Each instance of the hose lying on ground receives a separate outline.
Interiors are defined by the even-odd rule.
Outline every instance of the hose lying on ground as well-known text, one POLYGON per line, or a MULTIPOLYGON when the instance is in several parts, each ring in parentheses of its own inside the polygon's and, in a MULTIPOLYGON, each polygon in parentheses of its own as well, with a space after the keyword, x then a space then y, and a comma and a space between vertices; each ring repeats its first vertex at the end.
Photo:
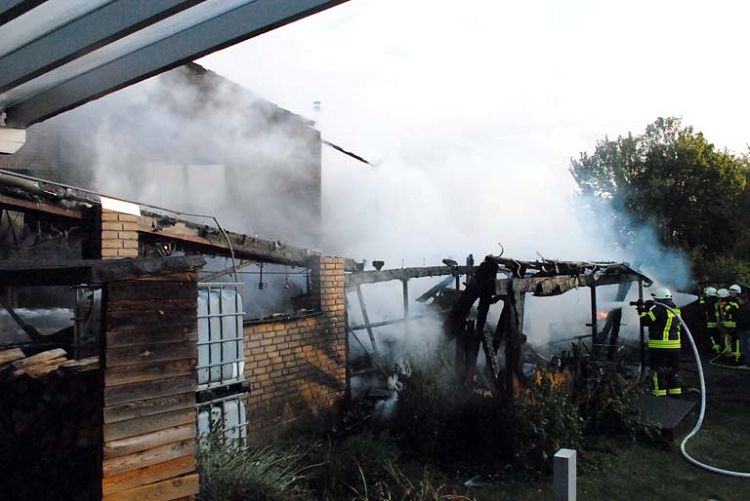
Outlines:
POLYGON ((750 473, 732 471, 718 468, 701 462, 691 457, 686 450, 686 444, 692 437, 696 435, 702 425, 705 414, 706 402, 706 388, 702 365, 698 351, 694 340, 689 328, 677 311, 662 303, 657 302, 653 303, 670 311, 677 317, 687 334, 696 362, 700 383, 700 390, 701 397, 699 415, 698 419, 694 427, 682 441, 680 447, 681 453, 686 460, 694 465, 714 473, 736 477, 746 478, 750 478, 750 473))
POLYGON ((723 354, 720 354, 715 357, 709 361, 709 365, 710 364, 717 367, 728 369, 739 370, 746 370, 744 371, 750 370, 750 368, 746 367, 738 366, 727 365, 715 362, 717 360, 723 356, 723 354))

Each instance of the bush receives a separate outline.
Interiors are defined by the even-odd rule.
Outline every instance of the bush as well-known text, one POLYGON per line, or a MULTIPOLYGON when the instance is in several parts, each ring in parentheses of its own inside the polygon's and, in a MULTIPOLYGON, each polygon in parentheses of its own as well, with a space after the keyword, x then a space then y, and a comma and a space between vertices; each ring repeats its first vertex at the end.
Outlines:
POLYGON ((530 379, 525 390, 516 397, 513 415, 509 417, 509 432, 513 433, 515 457, 519 465, 531 470, 545 472, 551 472, 551 457, 562 447, 577 449, 582 444, 584 423, 577 406, 570 397, 564 385, 557 384, 551 372, 540 368, 537 372, 537 377, 530 379))
POLYGON ((631 441, 642 440, 646 442, 659 443, 662 439, 660 429, 658 425, 644 418, 638 406, 638 398, 644 391, 644 381, 628 381, 620 377, 615 377, 595 394, 592 400, 584 405, 584 411, 589 431, 602 433, 614 437, 621 435, 627 436, 631 441))
POLYGON ((227 441, 222 430, 214 430, 200 440, 197 456, 197 464, 201 480, 199 499, 204 500, 241 501, 279 501, 293 499, 303 500, 310 498, 303 487, 303 469, 300 464, 303 454, 297 451, 276 450, 271 448, 255 449, 244 447, 238 442, 227 441))
POLYGON ((446 434, 450 434, 452 426, 459 416, 466 401, 466 389, 457 388, 454 366, 445 358, 437 357, 431 360, 411 364, 412 370, 410 375, 403 380, 403 389, 399 392, 394 430, 402 436, 405 445, 424 456, 429 457, 438 455, 440 451, 451 445, 446 442, 446 434))
POLYGON ((332 499, 345 499, 351 496, 352 486, 359 485, 363 474, 372 482, 377 482, 386 478, 386 472, 382 469, 383 464, 394 462, 398 459, 399 453, 398 449, 390 437, 384 434, 377 436, 369 432, 363 432, 335 442, 328 442, 318 441, 314 449, 310 449, 306 459, 308 463, 318 465, 310 471, 309 480, 310 484, 319 494, 319 498, 332 499))

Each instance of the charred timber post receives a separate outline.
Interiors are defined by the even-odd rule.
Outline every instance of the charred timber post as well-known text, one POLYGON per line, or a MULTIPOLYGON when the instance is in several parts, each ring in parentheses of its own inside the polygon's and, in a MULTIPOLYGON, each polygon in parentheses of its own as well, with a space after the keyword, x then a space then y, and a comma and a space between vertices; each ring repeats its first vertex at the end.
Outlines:
POLYGON ((596 354, 600 347, 598 341, 598 318, 596 289, 596 285, 595 283, 590 286, 591 308, 591 323, 592 349, 596 354))
POLYGON ((371 342, 374 357, 377 357, 377 349, 372 326, 370 324, 369 316, 366 307, 362 291, 359 285, 356 288, 357 296, 364 322, 364 324, 367 330, 369 338, 371 342))
MULTIPOLYGON (((645 373, 645 331, 643 323, 639 320, 639 327, 640 347, 640 351, 641 373, 645 373)), ((638 294, 639 300, 642 304, 644 296, 643 285, 643 281, 639 279, 638 284, 638 294)))
MULTIPOLYGON (((607 356, 610 361, 614 360, 618 349, 619 341, 619 335, 622 319, 622 307, 618 307, 609 312, 605 326, 602 333, 602 339, 608 339, 609 348, 607 356)), ((619 284, 615 301, 620 302, 624 302, 632 285, 632 281, 619 284)))
POLYGON ((409 316, 409 299, 408 280, 404 279, 402 280, 403 300, 403 315, 405 319, 409 316))

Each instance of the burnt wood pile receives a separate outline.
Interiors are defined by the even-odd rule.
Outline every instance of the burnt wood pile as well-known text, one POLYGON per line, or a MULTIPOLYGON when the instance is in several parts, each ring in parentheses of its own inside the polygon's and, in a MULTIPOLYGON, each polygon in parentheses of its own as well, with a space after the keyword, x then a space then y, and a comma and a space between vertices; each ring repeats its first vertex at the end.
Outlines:
POLYGON ((102 388, 98 357, 71 361, 63 349, 53 349, 28 356, 19 347, 0 351, 0 472, 0 499, 29 500, 55 499, 78 500, 98 500, 101 494, 101 457, 102 437, 101 410, 102 388))

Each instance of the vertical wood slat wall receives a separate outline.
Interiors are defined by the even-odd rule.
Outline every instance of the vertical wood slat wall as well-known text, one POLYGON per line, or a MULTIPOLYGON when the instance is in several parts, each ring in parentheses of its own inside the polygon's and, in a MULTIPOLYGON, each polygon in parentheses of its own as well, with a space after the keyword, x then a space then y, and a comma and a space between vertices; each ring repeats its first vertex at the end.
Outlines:
POLYGON ((147 279, 133 280, 108 284, 105 293, 105 343, 102 360, 104 371, 104 436, 102 492, 104 500, 155 500, 192 499, 199 487, 195 464, 196 435, 195 386, 195 370, 197 355, 197 286, 194 272, 147 279))

